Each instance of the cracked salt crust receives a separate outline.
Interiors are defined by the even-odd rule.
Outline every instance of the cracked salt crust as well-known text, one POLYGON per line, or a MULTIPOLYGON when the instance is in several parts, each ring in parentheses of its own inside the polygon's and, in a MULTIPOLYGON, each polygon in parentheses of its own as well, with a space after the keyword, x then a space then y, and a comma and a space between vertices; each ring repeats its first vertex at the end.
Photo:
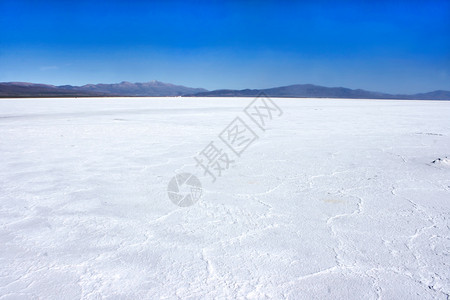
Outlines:
POLYGON ((450 102, 323 99, 273 99, 284 111, 283 116, 273 121, 266 132, 257 131, 259 138, 214 185, 196 169, 193 156, 220 133, 252 99, 246 98, 180 99, 174 98, 33 99, 0 100, 0 299, 31 298, 60 299, 62 295, 71 299, 126 298, 132 299, 179 298, 373 299, 448 299, 450 293, 449 250, 450 173, 447 167, 450 145, 450 102), (175 172, 196 172, 204 187, 204 197, 189 208, 178 208, 167 198, 166 187, 175 172))

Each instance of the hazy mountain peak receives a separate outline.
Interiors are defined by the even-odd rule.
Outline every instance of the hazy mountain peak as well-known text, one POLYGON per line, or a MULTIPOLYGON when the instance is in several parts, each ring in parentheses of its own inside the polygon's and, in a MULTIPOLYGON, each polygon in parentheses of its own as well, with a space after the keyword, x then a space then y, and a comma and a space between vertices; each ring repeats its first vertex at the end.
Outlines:
POLYGON ((127 81, 123 81, 119 83, 107 84, 91 84, 78 87, 72 87, 71 89, 116 95, 125 96, 178 96, 202 92, 206 92, 207 90, 199 88, 193 88, 161 82, 156 80, 153 80, 148 82, 134 83, 127 81))

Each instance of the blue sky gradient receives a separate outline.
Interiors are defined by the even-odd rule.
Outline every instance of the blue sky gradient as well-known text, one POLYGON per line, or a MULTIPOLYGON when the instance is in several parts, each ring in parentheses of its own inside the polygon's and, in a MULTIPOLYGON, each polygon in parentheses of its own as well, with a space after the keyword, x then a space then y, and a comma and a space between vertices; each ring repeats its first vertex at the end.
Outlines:
POLYGON ((141 82, 155 80, 209 89, 230 88, 261 88, 300 83, 310 83, 328 86, 341 86, 395 93, 412 93, 443 89, 450 90, 450 1, 226 1, 44 1, 0 0, 0 81, 23 81, 54 84, 112 83, 122 81, 141 82))

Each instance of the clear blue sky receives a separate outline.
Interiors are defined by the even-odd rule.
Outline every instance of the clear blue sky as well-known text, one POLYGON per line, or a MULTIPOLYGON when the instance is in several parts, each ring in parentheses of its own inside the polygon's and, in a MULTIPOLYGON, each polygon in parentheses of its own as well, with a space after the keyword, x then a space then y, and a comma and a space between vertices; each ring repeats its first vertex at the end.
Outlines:
POLYGON ((396 93, 410 93, 440 89, 450 90, 450 1, 222 1, 40 1, 0 0, 0 81, 21 81, 56 84, 110 83, 124 81, 139 82, 155 80, 209 89, 228 88, 261 88, 300 83, 310 83, 328 86, 341 86, 396 93))

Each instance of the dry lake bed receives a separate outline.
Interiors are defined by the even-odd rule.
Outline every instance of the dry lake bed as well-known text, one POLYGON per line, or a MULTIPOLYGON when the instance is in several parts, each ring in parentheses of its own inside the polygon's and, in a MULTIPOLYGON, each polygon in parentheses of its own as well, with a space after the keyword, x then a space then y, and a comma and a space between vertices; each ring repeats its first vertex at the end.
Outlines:
POLYGON ((419 101, 320 99, 267 99, 259 105, 250 98, 81 98, 77 99, 0 99, 0 299, 80 299, 194 298, 386 299, 449 299, 450 290, 450 101, 419 101), (191 173, 202 183, 194 203, 181 208, 169 199, 168 184, 175 174, 191 173))

